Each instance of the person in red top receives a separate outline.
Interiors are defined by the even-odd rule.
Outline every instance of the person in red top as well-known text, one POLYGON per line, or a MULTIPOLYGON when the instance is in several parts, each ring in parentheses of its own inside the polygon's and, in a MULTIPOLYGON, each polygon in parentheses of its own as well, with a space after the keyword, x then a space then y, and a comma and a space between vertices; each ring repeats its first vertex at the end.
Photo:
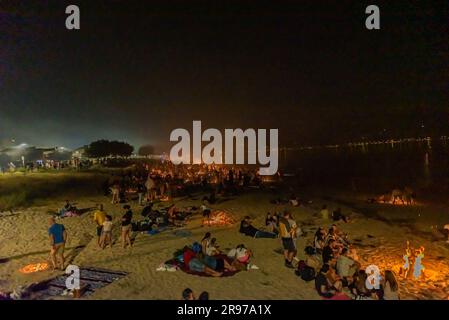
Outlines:
POLYGON ((206 266, 203 262, 198 259, 196 254, 192 249, 188 248, 187 247, 184 251, 183 256, 185 266, 190 270, 196 272, 204 273, 215 277, 219 277, 223 274, 220 272, 218 272, 206 266))

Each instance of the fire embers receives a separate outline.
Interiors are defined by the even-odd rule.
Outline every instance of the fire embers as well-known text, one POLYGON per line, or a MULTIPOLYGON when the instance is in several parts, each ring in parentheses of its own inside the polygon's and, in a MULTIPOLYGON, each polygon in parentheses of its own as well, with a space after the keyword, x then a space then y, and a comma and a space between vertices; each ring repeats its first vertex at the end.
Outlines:
POLYGON ((19 269, 20 272, 26 274, 34 273, 47 270, 48 268, 49 270, 49 264, 45 262, 42 263, 30 264, 23 267, 24 268, 19 269))
POLYGON ((213 211, 207 216, 203 219, 202 225, 205 226, 221 226, 232 225, 236 222, 235 221, 230 213, 222 210, 217 210, 213 211))

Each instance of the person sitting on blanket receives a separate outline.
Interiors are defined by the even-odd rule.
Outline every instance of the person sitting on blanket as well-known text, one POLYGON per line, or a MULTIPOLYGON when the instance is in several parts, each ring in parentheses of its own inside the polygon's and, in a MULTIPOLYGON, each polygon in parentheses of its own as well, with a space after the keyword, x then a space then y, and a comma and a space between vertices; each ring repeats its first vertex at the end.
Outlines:
POLYGON ((167 212, 168 219, 169 223, 170 223, 176 226, 183 226, 183 222, 185 219, 185 215, 173 204, 174 205, 170 206, 167 212))
POLYGON ((66 213, 76 214, 77 212, 77 208, 70 203, 69 200, 66 200, 66 202, 64 206, 59 212, 59 216, 63 217, 67 214, 66 213))
POLYGON ((206 255, 211 256, 215 256, 221 254, 221 251, 219 250, 219 246, 217 243, 216 238, 211 238, 210 242, 207 248, 206 249, 206 255))
POLYGON ((222 276, 223 272, 218 272, 213 269, 209 267, 197 257, 198 253, 202 252, 201 251, 200 245, 196 246, 195 252, 193 249, 187 247, 184 249, 183 256, 183 260, 186 267, 191 271, 200 273, 204 273, 211 276, 218 277, 222 276))
POLYGON ((230 250, 228 254, 226 255, 230 258, 233 259, 232 265, 238 270, 247 270, 249 265, 250 259, 252 256, 252 252, 251 250, 246 248, 244 244, 240 244, 235 248, 230 250))
POLYGON ((201 241, 202 254, 207 255, 207 248, 209 247, 211 239, 211 233, 209 232, 207 232, 201 241))
POLYGON ((265 223, 269 230, 269 231, 277 234, 279 233, 278 226, 278 218, 276 214, 272 214, 271 212, 268 212, 265 221, 265 223))
POLYGON ((263 231, 256 228, 251 224, 251 219, 249 216, 245 216, 245 217, 241 222, 239 232, 248 236, 250 236, 256 238, 276 238, 277 236, 275 233, 263 231))
POLYGON ((322 253, 322 251, 326 245, 326 241, 327 233, 325 229, 321 227, 319 227, 314 237, 313 247, 314 247, 317 253, 322 253))

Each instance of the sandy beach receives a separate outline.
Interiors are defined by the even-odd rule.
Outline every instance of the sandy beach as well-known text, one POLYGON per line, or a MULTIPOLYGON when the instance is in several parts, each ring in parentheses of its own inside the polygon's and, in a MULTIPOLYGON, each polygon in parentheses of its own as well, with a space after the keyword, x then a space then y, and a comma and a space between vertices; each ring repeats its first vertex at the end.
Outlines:
MULTIPOLYGON (((68 232, 66 251, 67 262, 82 267, 94 267, 129 272, 127 276, 97 291, 86 299, 180 299, 182 290, 189 287, 198 293, 208 291, 212 299, 320 299, 314 287, 314 282, 305 282, 283 265, 282 248, 280 239, 254 239, 238 233, 238 224, 222 227, 202 227, 202 215, 194 215, 182 229, 192 234, 186 237, 179 237, 171 229, 155 235, 136 233, 133 248, 124 249, 120 246, 118 221, 122 214, 122 205, 112 205, 109 198, 102 196, 75 198, 77 208, 90 208, 102 202, 107 212, 112 215, 115 225, 113 237, 116 242, 113 248, 101 249, 97 246, 92 212, 86 212, 81 216, 61 219, 68 232), (220 248, 226 251, 242 243, 254 251, 253 263, 260 269, 240 272, 231 277, 219 278, 203 277, 187 274, 180 270, 173 272, 155 270, 163 263, 171 258, 176 250, 200 240, 207 230, 217 238, 220 248)), ((316 194, 311 196, 309 205, 297 207, 287 206, 305 233, 298 241, 298 258, 304 258, 304 247, 311 244, 316 229, 320 226, 329 227, 333 222, 322 220, 318 215, 319 209, 324 202, 332 210, 338 207, 351 215, 352 223, 338 222, 339 228, 348 234, 363 265, 375 264, 382 268, 399 268, 407 239, 415 246, 425 246, 426 256, 423 262, 430 277, 425 280, 400 280, 401 299, 448 299, 449 293, 449 266, 446 258, 449 254, 449 247, 442 233, 432 228, 432 224, 437 225, 444 215, 433 212, 431 207, 423 205, 412 207, 383 204, 367 204, 359 197, 337 196, 324 199, 316 194), (420 222, 418 214, 430 214, 435 219, 427 219, 425 224, 420 222)), ((24 275, 18 270, 28 264, 49 261, 49 248, 47 231, 49 214, 63 204, 56 202, 50 206, 37 206, 10 212, 3 212, 0 217, 0 290, 11 291, 19 287, 54 277, 62 272, 43 271, 24 275)), ((212 207, 229 211, 238 222, 245 214, 253 217, 256 228, 263 226, 266 213, 275 209, 270 200, 277 196, 269 191, 251 190, 234 198, 229 198, 212 207)), ((174 199, 177 206, 198 205, 201 194, 190 198, 174 199)), ((134 219, 140 219, 141 208, 133 202, 134 219)))

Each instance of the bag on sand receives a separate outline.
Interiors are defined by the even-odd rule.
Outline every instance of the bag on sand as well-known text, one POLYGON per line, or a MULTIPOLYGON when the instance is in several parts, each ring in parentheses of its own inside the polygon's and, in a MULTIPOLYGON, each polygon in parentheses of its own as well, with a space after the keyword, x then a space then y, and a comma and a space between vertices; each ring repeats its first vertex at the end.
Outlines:
POLYGON ((297 276, 301 277, 301 279, 307 282, 315 279, 315 269, 309 266, 308 267, 306 263, 302 260, 300 261, 299 261, 297 270, 295 272, 297 276))

